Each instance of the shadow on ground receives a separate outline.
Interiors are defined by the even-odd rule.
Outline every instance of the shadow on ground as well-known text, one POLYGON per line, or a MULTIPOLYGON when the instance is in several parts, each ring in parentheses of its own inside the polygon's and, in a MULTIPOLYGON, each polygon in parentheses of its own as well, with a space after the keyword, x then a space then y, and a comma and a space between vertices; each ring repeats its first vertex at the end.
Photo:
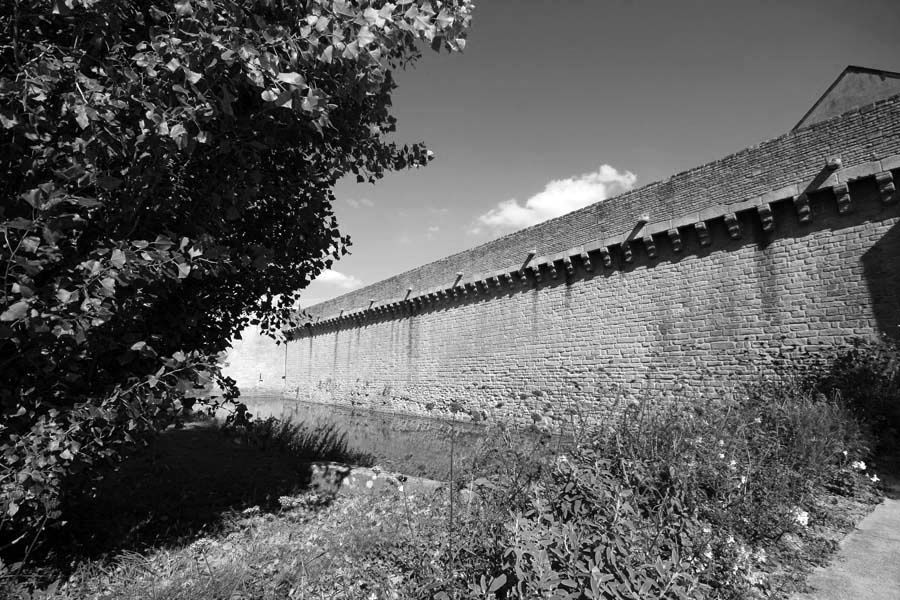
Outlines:
POLYGON ((65 510, 66 528, 50 539, 58 556, 93 558, 114 553, 188 543, 194 538, 227 529, 237 512, 256 506, 264 512, 280 510, 278 497, 308 490, 313 472, 309 462, 275 451, 265 452, 227 435, 211 424, 193 423, 182 429, 172 429, 163 433, 147 448, 135 454, 106 476, 94 494, 75 494, 65 510))

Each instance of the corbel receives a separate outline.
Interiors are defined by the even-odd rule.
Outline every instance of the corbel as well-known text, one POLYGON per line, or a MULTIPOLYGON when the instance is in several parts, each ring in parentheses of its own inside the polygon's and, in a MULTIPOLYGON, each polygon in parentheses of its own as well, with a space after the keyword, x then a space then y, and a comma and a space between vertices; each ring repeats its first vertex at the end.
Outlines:
POLYGON ((471 292, 473 296, 477 296, 479 292, 478 288, 478 284, 477 280, 470 282, 465 284, 465 285, 471 292))
POLYGON ((598 249, 598 253, 600 254, 604 267, 608 268, 612 268, 612 257, 607 246, 603 246, 598 249))
POLYGON ((885 171, 876 173, 875 177, 881 198, 883 204, 891 204, 896 201, 897 197, 896 188, 891 171, 885 171))
POLYGON ((536 283, 540 283, 541 279, 540 264, 533 264, 528 267, 531 271, 534 277, 536 283))
POLYGON ((758 206, 757 210, 761 223, 761 227, 764 232, 770 232, 774 230, 774 215, 770 203, 763 203, 758 206))
POLYGON ((694 226, 696 232, 698 236, 700 245, 704 247, 711 245, 711 238, 710 233, 705 221, 698 221, 694 226))
POLYGON ((626 263, 630 263, 634 261, 633 252, 629 241, 623 241, 620 245, 623 257, 626 263))
POLYGON ((667 231, 668 236, 674 252, 681 252, 683 246, 683 242, 678 228, 672 228, 667 231))
POLYGON ((566 272, 568 276, 572 276, 575 272, 575 268, 570 256, 566 255, 563 259, 563 264, 566 272))
POLYGON ((807 194, 802 193, 793 197, 793 201, 795 209, 797 212, 798 218, 801 223, 807 224, 811 222, 812 218, 810 202, 807 194))
POLYGON ((733 239, 739 239, 742 235, 740 221, 735 213, 726 213, 724 216, 724 220, 729 236, 733 239))
POLYGON ((582 252, 580 255, 581 260, 584 267, 587 272, 593 272, 593 266, 590 259, 588 252, 582 252))
POLYGON ((504 273, 504 277, 506 280, 507 285, 510 287, 515 287, 516 283, 516 278, 514 277, 514 273, 509 272, 505 272, 507 273, 504 273))
POLYGON ((521 268, 518 272, 519 276, 519 280, 521 285, 524 286, 528 285, 529 281, 528 283, 527 271, 525 268, 521 268))
POLYGON ((497 276, 493 275, 486 278, 487 286, 489 289, 492 285, 495 287, 500 287, 500 282, 497 276))
POLYGON ((558 272, 556 267, 556 263, 553 259, 548 262, 548 266, 550 271, 550 275, 552 279, 557 279, 558 277, 558 272))
POLYGON ((836 199, 839 214, 848 214, 852 209, 852 202, 849 190, 849 186, 845 183, 840 183, 842 184, 835 185, 832 189, 836 199))
POLYGON ((643 243, 648 256, 651 258, 656 258, 658 255, 658 251, 654 240, 652 235, 647 235, 642 238, 642 243, 643 243))

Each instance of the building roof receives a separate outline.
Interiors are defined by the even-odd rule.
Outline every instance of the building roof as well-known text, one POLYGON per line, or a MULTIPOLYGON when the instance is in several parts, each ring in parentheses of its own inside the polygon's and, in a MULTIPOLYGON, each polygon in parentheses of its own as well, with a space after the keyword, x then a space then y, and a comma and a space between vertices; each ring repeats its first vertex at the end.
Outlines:
POLYGON ((852 65, 845 68, 791 131, 797 130, 844 113, 848 111, 895 95, 900 94, 900 73, 852 65))

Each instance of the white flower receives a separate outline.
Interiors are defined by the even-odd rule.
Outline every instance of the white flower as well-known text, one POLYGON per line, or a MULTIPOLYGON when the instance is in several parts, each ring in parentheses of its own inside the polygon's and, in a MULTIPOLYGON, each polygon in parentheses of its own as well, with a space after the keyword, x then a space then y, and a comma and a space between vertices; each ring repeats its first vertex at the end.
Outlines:
POLYGON ((872 483, 876 483, 880 481, 880 478, 875 474, 874 474, 870 476, 870 479, 872 483))
POLYGON ((762 421, 761 417, 756 417, 753 421, 753 423, 757 424, 761 424, 762 422, 762 421))
POLYGON ((848 452, 847 450, 843 450, 842 453, 845 458, 848 456, 848 452))
POLYGON ((717 442, 720 447, 723 446, 724 446, 724 441, 721 439, 717 442))
POLYGON ((736 461, 732 459, 729 463, 729 467, 733 470, 736 466, 736 461))
POLYGON ((747 483, 747 479, 746 476, 741 476, 740 479, 740 485, 742 486, 746 484, 747 483))
POLYGON ((809 523, 809 513, 797 507, 795 507, 791 512, 794 522, 803 527, 807 527, 809 523))
POLYGON ((725 457, 726 456, 722 453, 721 453, 717 455, 719 459, 724 459, 725 457))
POLYGON ((371 479, 366 482, 366 488, 372 489, 371 488, 373 487, 374 483, 375 482, 371 479))
POLYGON ((402 493, 404 491, 404 487, 402 484, 397 487, 398 491, 402 493))
POLYGON ((858 471, 865 471, 866 469, 866 465, 864 461, 853 461, 850 466, 854 469, 858 471))

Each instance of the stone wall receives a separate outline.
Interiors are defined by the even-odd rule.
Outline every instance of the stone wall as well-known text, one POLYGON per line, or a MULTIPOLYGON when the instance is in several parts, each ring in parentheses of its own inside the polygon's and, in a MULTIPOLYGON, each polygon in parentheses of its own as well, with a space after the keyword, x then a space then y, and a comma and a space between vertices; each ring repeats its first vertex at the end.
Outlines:
MULTIPOLYGON (((272 387, 291 397, 438 416, 446 415, 453 401, 502 419, 528 422, 533 411, 564 421, 571 410, 598 419, 616 409, 614 397, 638 392, 643 386, 708 386, 744 375, 747 361, 786 347, 815 359, 826 357, 834 345, 854 336, 898 335, 900 304, 900 210, 892 180, 900 178, 900 98, 894 98, 771 141, 710 164, 400 275, 310 309, 320 320, 297 331, 288 348, 256 349, 247 359, 281 367, 269 374, 272 387)), ((243 361, 237 352, 231 363, 243 361)))

